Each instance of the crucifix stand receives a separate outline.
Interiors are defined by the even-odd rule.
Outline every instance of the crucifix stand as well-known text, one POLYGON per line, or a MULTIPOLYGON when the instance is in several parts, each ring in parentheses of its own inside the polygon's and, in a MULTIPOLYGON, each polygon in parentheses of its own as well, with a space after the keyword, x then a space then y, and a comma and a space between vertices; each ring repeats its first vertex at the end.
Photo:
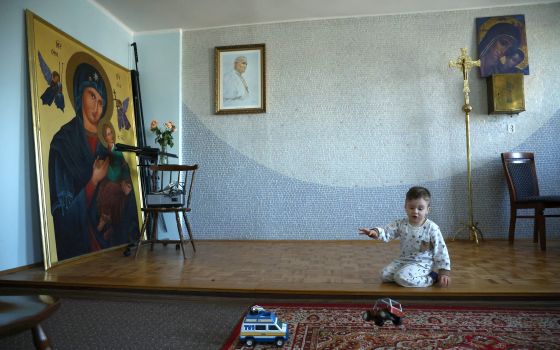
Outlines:
POLYGON ((467 229, 471 240, 474 240, 478 245, 479 239, 483 238, 481 230, 477 226, 478 223, 474 223, 473 206, 472 185, 471 162, 470 137, 470 119, 469 115, 472 110, 469 99, 470 88, 468 82, 468 74, 470 69, 476 66, 480 66, 480 60, 474 61, 468 56, 466 48, 461 48, 461 54, 457 59, 449 61, 449 67, 461 70, 463 75, 463 82, 464 104, 462 108, 465 114, 466 134, 467 175, 468 215, 468 223, 464 224, 462 222, 462 227, 457 231, 455 235, 465 229, 467 229))

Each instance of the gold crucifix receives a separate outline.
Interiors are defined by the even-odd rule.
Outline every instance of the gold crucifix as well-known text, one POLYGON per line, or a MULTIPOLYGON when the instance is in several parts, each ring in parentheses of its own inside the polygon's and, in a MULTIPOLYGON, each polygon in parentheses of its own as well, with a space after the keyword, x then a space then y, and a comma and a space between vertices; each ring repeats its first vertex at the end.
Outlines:
POLYGON ((480 60, 473 61, 467 53, 467 48, 461 48, 461 55, 455 60, 449 60, 449 68, 457 68, 462 71, 463 75, 463 85, 464 83, 463 91, 465 95, 465 105, 469 105, 469 97, 470 89, 468 83, 468 73, 472 68, 476 66, 480 67, 480 60))
POLYGON ((457 233, 466 228, 470 234, 470 238, 478 244, 479 242, 479 235, 482 240, 482 233, 474 220, 473 207, 472 184, 471 161, 470 136, 470 119, 469 115, 472 110, 472 107, 469 102, 469 97, 470 89, 468 83, 468 73, 474 66, 480 66, 480 60, 474 61, 468 56, 466 48, 461 48, 461 55, 455 60, 449 61, 449 68, 457 68, 461 70, 463 74, 463 88, 465 103, 463 106, 463 110, 465 114, 466 134, 467 168, 467 185, 468 207, 468 212, 469 220, 467 224, 463 224, 463 228, 458 231, 457 233))

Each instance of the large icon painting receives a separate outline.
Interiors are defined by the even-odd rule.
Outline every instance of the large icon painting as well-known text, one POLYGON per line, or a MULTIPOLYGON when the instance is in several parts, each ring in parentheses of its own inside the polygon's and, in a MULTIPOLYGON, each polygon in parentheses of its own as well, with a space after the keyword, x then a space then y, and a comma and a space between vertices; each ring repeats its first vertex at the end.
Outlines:
POLYGON ((33 119, 44 257, 46 269, 57 263, 130 243, 138 237, 141 213, 138 207, 140 200, 137 160, 133 153, 123 154, 115 149, 115 143, 121 143, 136 146, 136 127, 133 109, 128 107, 133 94, 130 71, 82 44, 28 10, 26 14, 30 87, 33 110, 33 119))

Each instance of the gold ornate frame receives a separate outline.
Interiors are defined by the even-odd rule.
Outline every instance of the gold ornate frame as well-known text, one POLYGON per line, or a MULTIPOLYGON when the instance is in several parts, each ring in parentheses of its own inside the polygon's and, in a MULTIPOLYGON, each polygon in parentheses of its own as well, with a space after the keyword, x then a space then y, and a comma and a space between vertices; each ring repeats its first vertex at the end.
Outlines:
MULTIPOLYGON (((132 84, 130 71, 105 57, 55 27, 30 11, 26 11, 26 19, 29 73, 33 123, 41 228, 45 270, 59 263, 53 216, 51 212, 50 184, 49 179, 49 155, 53 138, 63 125, 75 118, 73 76, 79 64, 86 63, 95 68, 100 74, 106 89, 106 108, 99 125, 108 124, 113 126, 115 142, 136 146, 136 122, 132 102, 132 84), (49 104, 43 98, 47 90, 57 85, 58 79, 58 86, 55 91, 60 97, 49 104), (127 127, 117 128, 119 112, 124 114, 131 125, 127 127), (128 108, 123 109, 123 100, 128 108), (53 77, 49 83, 47 76, 53 77)), ((130 178, 137 205, 141 203, 137 158, 133 153, 123 154, 130 171, 130 178)), ((93 251, 61 260, 68 261, 91 254, 93 251)), ((137 209, 138 223, 142 222, 141 210, 137 209)), ((124 244, 115 244, 114 246, 104 247, 100 250, 119 247, 124 244)), ((104 140, 100 137, 100 128, 98 128, 98 141, 104 140)), ((83 211, 87 215, 91 207, 83 211)))
POLYGON ((487 78, 488 114, 518 114, 525 111, 524 86, 524 75, 519 73, 517 74, 511 73, 513 74, 494 74, 487 78))
POLYGON ((266 113, 265 44, 254 44, 250 45, 240 45, 215 47, 215 114, 236 114, 259 113, 266 113), (238 59, 244 60, 246 69, 242 74, 234 68, 238 59))

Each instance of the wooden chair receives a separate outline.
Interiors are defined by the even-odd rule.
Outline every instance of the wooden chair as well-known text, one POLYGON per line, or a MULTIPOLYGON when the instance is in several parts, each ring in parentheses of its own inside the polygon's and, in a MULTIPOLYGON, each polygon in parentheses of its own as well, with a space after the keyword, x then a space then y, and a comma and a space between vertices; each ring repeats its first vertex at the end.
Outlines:
POLYGON ((60 300, 56 297, 45 295, 0 295, 0 338, 27 330, 31 330, 33 341, 35 348, 39 350, 52 349, 51 342, 40 323, 52 315, 60 307, 60 300))
POLYGON ((187 215, 191 210, 191 200, 195 176, 198 166, 199 165, 154 165, 149 167, 149 184, 146 186, 144 206, 141 210, 144 212, 144 220, 139 237, 135 256, 137 257, 141 248, 142 244, 150 243, 153 250, 153 243, 162 243, 165 245, 171 243, 177 244, 177 249, 181 248, 184 259, 186 258, 184 245, 185 241, 181 225, 181 217, 183 218, 190 241, 194 251, 196 251, 191 228, 187 215), (158 240, 158 218, 164 213, 174 213, 177 225, 179 240, 158 240), (148 235, 144 241, 144 234, 148 229, 148 235))
POLYGON ((501 154, 502 162, 509 190, 510 204, 509 242, 513 243, 514 239, 516 222, 517 218, 534 218, 534 232, 533 239, 535 243, 540 241, 541 250, 546 250, 546 228, 545 217, 560 217, 560 215, 545 215, 545 209, 552 208, 560 208, 560 196, 540 196, 534 154, 529 152, 507 152, 501 154), (534 215, 517 215, 517 209, 534 209, 534 215))

